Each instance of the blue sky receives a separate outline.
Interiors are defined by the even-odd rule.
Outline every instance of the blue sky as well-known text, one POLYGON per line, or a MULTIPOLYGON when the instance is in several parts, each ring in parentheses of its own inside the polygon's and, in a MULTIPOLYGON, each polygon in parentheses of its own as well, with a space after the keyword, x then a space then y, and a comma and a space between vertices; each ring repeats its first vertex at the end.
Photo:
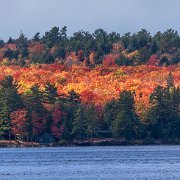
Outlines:
POLYGON ((70 35, 74 32, 82 29, 91 32, 98 28, 102 28, 109 32, 114 31, 123 34, 126 32, 136 32, 143 28, 144 28, 151 32, 152 34, 158 31, 164 31, 170 28, 177 30, 180 30, 180 0, 0 0, 1 13, 0 24, 0 38, 7 40, 11 35, 14 39, 19 36, 21 29, 27 37, 32 37, 36 32, 40 32, 42 35, 54 26, 62 27, 66 25, 68 28, 68 34, 70 35))

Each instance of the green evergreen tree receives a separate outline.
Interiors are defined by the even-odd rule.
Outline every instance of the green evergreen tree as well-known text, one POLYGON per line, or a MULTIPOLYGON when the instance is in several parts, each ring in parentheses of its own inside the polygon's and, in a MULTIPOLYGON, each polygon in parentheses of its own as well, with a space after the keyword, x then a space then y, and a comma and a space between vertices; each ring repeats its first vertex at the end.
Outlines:
POLYGON ((28 56, 28 48, 27 50, 28 46, 28 40, 22 32, 21 33, 18 39, 16 40, 17 46, 21 55, 22 55, 22 59, 23 58, 28 56))
POLYGON ((6 76, 0 83, 0 132, 1 134, 8 133, 10 134, 11 127, 11 123, 10 114, 18 109, 23 107, 23 104, 21 96, 18 94, 18 90, 19 86, 18 83, 13 81, 13 77, 11 76, 6 76))
POLYGON ((34 138, 33 131, 33 127, 37 126, 36 127, 38 128, 38 118, 41 118, 41 122, 42 121, 39 125, 39 129, 42 128, 44 130, 48 129, 47 125, 47 121, 48 115, 47 110, 44 108, 43 103, 43 96, 42 92, 37 84, 30 88, 30 92, 24 96, 24 100, 27 111, 28 109, 28 113, 27 115, 29 120, 28 125, 28 127, 29 137, 34 138), (34 118, 34 116, 37 116, 37 118, 34 118), (36 121, 37 119, 37 123, 36 121))
POLYGON ((162 86, 157 86, 154 91, 151 95, 150 97, 150 101, 151 105, 148 114, 149 131, 150 131, 152 136, 155 138, 162 138, 166 140, 170 138, 171 139, 179 139, 180 137, 180 133, 178 133, 180 129, 180 124, 179 103, 180 103, 179 88, 174 87, 174 82, 172 74, 170 73, 167 78, 167 84, 165 88, 161 87, 162 86))
POLYGON ((176 140, 180 138, 180 132, 179 134, 180 128, 180 112, 179 114, 180 106, 180 93, 179 88, 176 88, 174 84, 174 78, 171 72, 170 72, 166 80, 167 84, 165 88, 164 87, 166 102, 167 102, 166 113, 167 122, 166 127, 166 131, 164 132, 166 140, 168 138, 170 138, 176 140))
POLYGON ((82 140, 86 138, 87 138, 88 134, 87 130, 88 132, 87 122, 85 116, 85 109, 84 105, 80 104, 76 110, 75 112, 73 124, 72 133, 71 132, 72 136, 73 139, 82 140))
POLYGON ((113 122, 115 119, 117 115, 118 111, 118 101, 114 99, 113 99, 109 102, 107 102, 104 108, 104 117, 103 115, 104 123, 104 129, 106 130, 110 130, 113 122))
POLYGON ((43 92, 43 97, 45 102, 54 103, 55 103, 56 99, 58 96, 57 92, 57 88, 55 87, 56 86, 50 83, 47 83, 45 86, 45 90, 43 92))
POLYGON ((80 102, 80 98, 78 94, 73 90, 69 92, 68 93, 68 94, 66 98, 64 99, 62 99, 61 106, 62 111, 66 113, 66 118, 63 125, 64 127, 63 139, 69 141, 72 139, 71 135, 73 124, 72 126, 73 122, 75 113, 77 108, 81 101, 80 102))
POLYGON ((112 129, 114 137, 119 138, 124 138, 130 140, 135 139, 138 137, 138 133, 140 124, 140 122, 135 112, 134 103, 134 98, 131 92, 129 91, 124 91, 120 93, 120 95, 118 104, 118 112, 116 117, 112 125, 112 129))
POLYGON ((48 32, 46 32, 42 39, 42 41, 46 44, 48 48, 52 48, 54 45, 58 45, 60 41, 60 34, 59 29, 58 27, 54 27, 48 32))
POLYGON ((28 93, 25 97, 25 102, 27 106, 27 108, 31 111, 37 111, 37 112, 41 109, 43 108, 42 101, 43 103, 43 96, 42 92, 39 87, 40 86, 36 84, 30 88, 30 90, 29 95, 28 93))
POLYGON ((96 113, 96 108, 94 104, 88 104, 87 106, 86 104, 85 113, 84 111, 86 121, 88 124, 88 133, 89 137, 93 138, 91 137, 96 136, 96 133, 98 129, 99 129, 98 124, 96 113))
POLYGON ((32 39, 34 42, 40 42, 41 38, 40 39, 40 34, 41 33, 37 32, 32 39))
POLYGON ((148 114, 149 131, 151 132, 152 137, 157 138, 162 138, 163 136, 163 132, 165 127, 166 115, 166 109, 168 104, 167 103, 165 100, 165 94, 164 90, 161 86, 157 86, 154 90, 154 91, 150 96, 150 102, 151 106, 149 111, 148 114))

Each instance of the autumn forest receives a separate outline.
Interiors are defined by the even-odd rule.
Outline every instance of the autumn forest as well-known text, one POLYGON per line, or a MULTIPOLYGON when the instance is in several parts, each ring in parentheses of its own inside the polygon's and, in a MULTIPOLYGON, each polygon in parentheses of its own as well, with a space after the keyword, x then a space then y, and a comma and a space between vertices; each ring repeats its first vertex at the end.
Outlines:
POLYGON ((134 34, 128 33, 121 35, 115 32, 108 33, 102 29, 98 29, 91 33, 82 30, 74 33, 71 37, 67 35, 67 26, 61 28, 55 27, 41 36, 40 33, 36 33, 30 40, 21 32, 17 39, 9 38, 7 42, 0 40, 0 139, 15 139, 23 141, 38 141, 38 137, 45 133, 52 135, 57 142, 64 142, 83 141, 91 139, 102 139, 111 138, 129 142, 139 141, 143 144, 151 144, 158 140, 165 143, 180 143, 180 93, 179 89, 180 81, 180 37, 177 31, 170 29, 164 32, 158 32, 152 36, 147 30, 143 29, 134 34))

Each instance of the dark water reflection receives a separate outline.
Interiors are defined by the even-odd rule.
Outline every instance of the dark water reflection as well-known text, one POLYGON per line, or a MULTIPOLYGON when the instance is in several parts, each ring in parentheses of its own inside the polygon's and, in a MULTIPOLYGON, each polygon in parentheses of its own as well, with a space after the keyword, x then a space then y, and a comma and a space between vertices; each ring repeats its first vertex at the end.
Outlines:
POLYGON ((109 180, 118 179, 116 180, 125 179, 154 179, 160 180, 161 179, 180 179, 180 146, 128 146, 124 147, 118 146, 120 147, 71 147, 49 148, 35 148, 7 149, 9 148, 0 149, 0 180, 4 180, 8 179, 19 180, 29 179, 30 180, 43 179, 47 180, 52 179, 73 179, 77 180, 82 179, 89 179, 94 180, 105 179, 109 180))

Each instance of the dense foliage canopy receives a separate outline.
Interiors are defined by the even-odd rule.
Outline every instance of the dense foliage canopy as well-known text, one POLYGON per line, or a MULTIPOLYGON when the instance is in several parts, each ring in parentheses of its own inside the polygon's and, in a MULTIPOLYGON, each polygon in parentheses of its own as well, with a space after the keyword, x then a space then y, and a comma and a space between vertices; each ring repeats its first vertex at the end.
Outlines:
POLYGON ((67 28, 63 27, 60 31, 59 27, 54 27, 41 38, 38 32, 33 38, 29 40, 21 33, 20 37, 15 40, 11 38, 6 42, 0 40, 0 137, 5 139, 16 138, 28 141, 37 140, 40 135, 46 132, 54 136, 57 140, 64 140, 68 141, 77 140, 82 140, 90 138, 97 138, 112 137, 130 141, 141 139, 147 142, 156 139, 178 142, 180 141, 180 93, 179 95, 180 75, 179 63, 180 57, 180 38, 177 32, 173 30, 168 30, 163 33, 159 32, 153 36, 144 29, 134 34, 127 33, 122 36, 114 32, 109 34, 100 28, 92 34, 82 31, 77 32, 71 37, 67 37, 67 28))
POLYGON ((115 32, 109 33, 102 29, 97 29, 92 34, 83 30, 76 32, 70 37, 67 34, 67 28, 66 26, 61 29, 57 27, 53 27, 50 31, 46 32, 42 37, 40 33, 36 33, 32 39, 27 39, 23 33, 16 39, 9 38, 7 42, 0 40, 0 56, 1 64, 11 64, 23 66, 27 66, 30 64, 44 64, 42 63, 50 64, 57 62, 71 66, 75 64, 88 67, 94 67, 99 64, 103 64, 107 66, 114 64, 119 66, 126 65, 132 65, 134 66, 144 64, 164 66, 175 64, 180 61, 180 37, 177 31, 170 29, 164 32, 157 32, 153 37, 148 31, 143 29, 134 34, 128 33, 121 35, 115 32))

